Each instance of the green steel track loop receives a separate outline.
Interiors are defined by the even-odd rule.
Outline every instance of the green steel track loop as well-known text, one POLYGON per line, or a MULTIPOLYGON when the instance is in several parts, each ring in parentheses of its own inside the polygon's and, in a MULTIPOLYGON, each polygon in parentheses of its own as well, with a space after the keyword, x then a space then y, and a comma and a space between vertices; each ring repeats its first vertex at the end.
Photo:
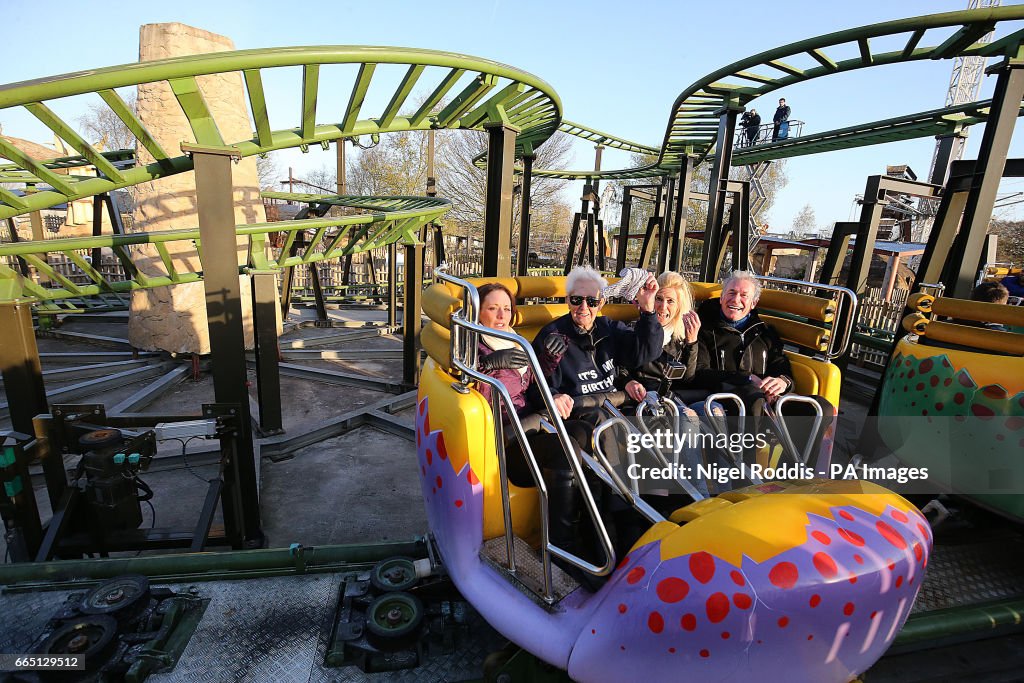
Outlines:
POLYGON ((525 72, 491 61, 453 53, 390 47, 317 46, 236 51, 167 59, 92 70, 0 86, 0 110, 23 106, 99 171, 101 177, 81 178, 53 172, 68 160, 37 161, 28 157, 12 145, 0 139, 0 155, 15 163, 5 170, 32 184, 47 184, 54 189, 21 196, 0 187, 0 219, 191 170, 192 159, 177 149, 163 149, 115 90, 155 82, 165 82, 179 102, 199 146, 231 150, 244 157, 286 148, 328 143, 341 138, 400 131, 457 128, 480 129, 487 123, 505 123, 518 129, 517 151, 537 148, 557 130, 561 122, 561 104, 555 91, 545 82, 525 72), (122 170, 108 156, 95 151, 71 125, 60 118, 48 103, 55 99, 96 92, 136 137, 138 150, 146 149, 154 162, 122 170), (251 139, 225 140, 196 82, 198 76, 241 71, 256 131, 251 139), (263 70, 280 67, 301 67, 301 98, 294 106, 297 120, 289 121, 293 128, 272 129, 263 87, 263 70), (353 64, 359 67, 339 123, 316 124, 318 95, 340 85, 320 79, 321 65, 353 64), (383 109, 367 113, 364 101, 378 65, 404 65, 407 70, 383 109), (419 83, 430 89, 424 101, 410 114, 402 112, 419 83), (434 114, 442 100, 448 103, 434 114))
MULTIPOLYGON (((202 270, 188 268, 186 260, 173 253, 175 244, 185 246, 184 252, 198 252, 200 263, 204 257, 199 228, 192 229, 0 244, 0 301, 34 299, 42 312, 67 312, 57 301, 107 293, 118 293, 203 280, 202 270), (100 272, 85 256, 86 251, 100 247, 111 249, 123 268, 125 279, 113 279, 100 272), (3 264, 18 259, 34 267, 50 284, 44 285, 3 264), (151 245, 147 260, 159 273, 142 273, 132 254, 143 246, 151 245), (54 269, 50 256, 62 256, 64 261, 74 265, 77 272, 71 276, 54 269)), ((249 266, 256 270, 277 269, 342 257, 397 242, 414 243, 424 225, 441 217, 452 206, 448 200, 425 197, 377 197, 266 193, 268 197, 310 204, 327 204, 363 211, 355 215, 239 225, 235 234, 249 238, 249 266), (292 246, 301 233, 306 233, 305 247, 293 251, 292 246), (273 233, 283 233, 283 239, 270 240, 273 233)))
MULTIPOLYGON (((704 161, 713 155, 721 112, 727 108, 741 109, 752 100, 776 90, 824 76, 865 68, 930 59, 951 59, 960 56, 1017 57, 1024 30, 1018 30, 990 43, 976 42, 1001 22, 1024 20, 1024 5, 943 13, 880 23, 837 32, 772 49, 725 66, 692 83, 675 99, 657 162, 639 167, 600 171, 580 170, 533 169, 533 175, 566 179, 626 179, 662 176, 678 170, 685 155, 704 161), (872 53, 871 39, 905 35, 902 50, 872 53), (960 28, 936 46, 917 47, 930 29, 960 28), (842 60, 830 56, 849 44, 856 46, 858 57, 842 60), (792 64, 798 61, 814 64, 807 68, 792 64)), ((939 134, 950 127, 971 125, 987 118, 987 102, 978 102, 958 108, 931 111, 827 132, 779 143, 734 150, 734 165, 939 134), (962 121, 951 120, 957 113, 966 115, 962 121)), ((563 121, 562 132, 573 133, 563 121)), ((569 124, 588 131, 578 124, 569 124)))
POLYGON ((709 154, 716 141, 719 113, 726 108, 740 109, 752 100, 782 88, 825 76, 865 68, 930 59, 950 59, 960 56, 1016 56, 1024 34, 1021 29, 989 44, 976 42, 1001 22, 1024 19, 1024 6, 1017 5, 938 14, 892 21, 845 30, 793 43, 746 58, 715 71, 687 87, 673 104, 658 163, 662 168, 679 168, 683 156, 689 155, 703 158, 709 154), (870 41, 876 37, 905 35, 902 49, 879 53, 872 52, 870 41), (928 30, 953 26, 961 27, 940 44, 929 47, 917 47, 928 30), (839 60, 830 56, 829 52, 850 44, 856 45, 859 54, 852 59, 839 60), (816 65, 803 69, 790 63, 808 58, 816 65))

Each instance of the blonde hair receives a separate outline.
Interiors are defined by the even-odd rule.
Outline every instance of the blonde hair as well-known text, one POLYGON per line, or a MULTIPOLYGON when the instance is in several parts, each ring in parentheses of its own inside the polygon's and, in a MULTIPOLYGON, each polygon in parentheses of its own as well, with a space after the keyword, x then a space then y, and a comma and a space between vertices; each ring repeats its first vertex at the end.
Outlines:
POLYGON ((693 309, 693 298, 691 288, 685 277, 675 271, 668 271, 661 274, 657 279, 659 291, 669 289, 676 291, 678 304, 676 314, 666 327, 670 328, 672 340, 681 340, 685 338, 685 327, 681 316, 693 309))

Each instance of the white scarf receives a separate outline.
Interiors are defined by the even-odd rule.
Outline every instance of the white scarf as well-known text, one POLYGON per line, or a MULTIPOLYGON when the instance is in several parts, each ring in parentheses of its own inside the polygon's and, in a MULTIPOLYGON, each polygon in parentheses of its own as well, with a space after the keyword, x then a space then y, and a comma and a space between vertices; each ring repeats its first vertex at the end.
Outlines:
MULTIPOLYGON (((518 345, 511 341, 485 334, 482 334, 480 338, 485 345, 493 351, 504 350, 514 348, 518 348, 518 345)), ((525 366, 517 369, 517 370, 521 376, 525 375, 527 368, 525 366)))

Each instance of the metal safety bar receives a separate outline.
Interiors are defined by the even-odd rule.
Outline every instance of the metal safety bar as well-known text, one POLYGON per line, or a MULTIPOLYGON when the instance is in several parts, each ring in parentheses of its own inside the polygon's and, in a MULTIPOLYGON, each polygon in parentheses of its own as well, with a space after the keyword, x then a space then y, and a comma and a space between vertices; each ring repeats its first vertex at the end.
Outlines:
MULTIPOLYGON (((703 400, 708 431, 714 434, 729 435, 725 429, 719 430, 718 419, 724 420, 725 416, 713 416, 712 409, 714 402, 729 401, 735 404, 737 408, 738 418, 741 424, 745 423, 746 413, 746 407, 741 398, 734 393, 728 392, 712 393, 703 400)), ((727 447, 724 451, 734 465, 740 464, 727 447)), ((752 475, 748 478, 752 484, 758 485, 764 483, 759 477, 752 475)))
MULTIPOLYGON (((644 399, 637 404, 636 415, 639 428, 633 428, 631 432, 639 434, 643 432, 653 437, 644 420, 643 416, 647 409, 652 406, 652 401, 647 400, 647 396, 653 396, 653 405, 658 405, 658 396, 656 392, 648 392, 644 399)), ((672 418, 676 433, 681 433, 680 411, 673 400, 666 400, 661 403, 672 418)), ((698 491, 688 479, 678 477, 674 480, 680 485, 682 489, 696 501, 708 497, 698 491)), ((659 448, 643 449, 651 454, 654 459, 666 468, 671 466, 659 448)), ((631 464, 635 464, 635 455, 627 450, 627 455, 631 464)), ((675 456, 673 465, 678 466, 678 452, 673 448, 675 456)), ((633 487, 638 494, 638 484, 633 479, 633 487)), ((599 448, 595 434, 595 451, 599 448)), ((609 405, 610 410, 618 412, 615 408, 609 405)), ((637 445, 643 448, 641 441, 637 445)), ((671 471, 678 471, 677 467, 671 471)))
MULTIPOLYGON (((615 555, 608 532, 599 513, 582 468, 561 418, 556 409, 553 397, 541 371, 539 362, 531 345, 519 335, 485 327, 478 323, 479 295, 475 285, 447 273, 447 264, 443 264, 434 271, 438 279, 460 287, 465 292, 462 310, 451 314, 451 364, 460 374, 460 380, 463 386, 472 380, 485 383, 496 390, 491 396, 498 395, 513 419, 510 421, 522 446, 534 478, 541 493, 542 555, 545 577, 545 600, 551 600, 550 572, 550 558, 551 554, 589 573, 600 576, 607 575, 614 569, 615 555), (547 492, 540 469, 506 388, 497 380, 476 370, 477 352, 477 338, 480 333, 515 343, 526 353, 546 410, 576 478, 588 513, 596 528, 605 558, 603 565, 595 565, 550 543, 547 503, 547 492)), ((492 397, 492 411, 494 416, 496 443, 500 472, 503 510, 510 571, 514 571, 513 548, 513 536, 500 408, 492 397)))
POLYGON ((834 317, 828 346, 824 354, 826 360, 830 361, 845 354, 850 345, 857 315, 858 299, 856 293, 845 287, 770 276, 758 276, 759 281, 808 288, 818 291, 827 291, 832 293, 837 305, 836 317, 834 317), (838 313, 841 309, 844 297, 849 305, 849 314, 845 318, 845 324, 841 335, 836 335, 834 327, 838 320, 838 313))
POLYGON ((783 447, 789 452, 801 463, 806 465, 810 460, 811 452, 816 441, 816 437, 824 416, 820 405, 817 401, 810 397, 797 394, 786 394, 781 396, 776 400, 774 408, 766 402, 765 407, 765 413, 779 432, 779 436, 783 443, 783 447), (814 408, 815 418, 810 436, 802 451, 798 449, 793 441, 789 431, 783 411, 784 406, 790 403, 801 403, 810 405, 814 408))

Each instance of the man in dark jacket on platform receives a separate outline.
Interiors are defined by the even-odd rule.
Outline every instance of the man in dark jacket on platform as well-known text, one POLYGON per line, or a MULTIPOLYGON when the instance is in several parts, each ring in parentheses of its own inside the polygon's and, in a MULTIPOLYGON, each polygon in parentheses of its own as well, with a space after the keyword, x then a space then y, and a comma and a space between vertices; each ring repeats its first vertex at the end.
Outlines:
POLYGON ((773 117, 773 131, 772 142, 776 142, 780 139, 786 139, 788 136, 788 123, 791 113, 791 108, 786 104, 786 100, 783 98, 779 100, 779 105, 773 117))

